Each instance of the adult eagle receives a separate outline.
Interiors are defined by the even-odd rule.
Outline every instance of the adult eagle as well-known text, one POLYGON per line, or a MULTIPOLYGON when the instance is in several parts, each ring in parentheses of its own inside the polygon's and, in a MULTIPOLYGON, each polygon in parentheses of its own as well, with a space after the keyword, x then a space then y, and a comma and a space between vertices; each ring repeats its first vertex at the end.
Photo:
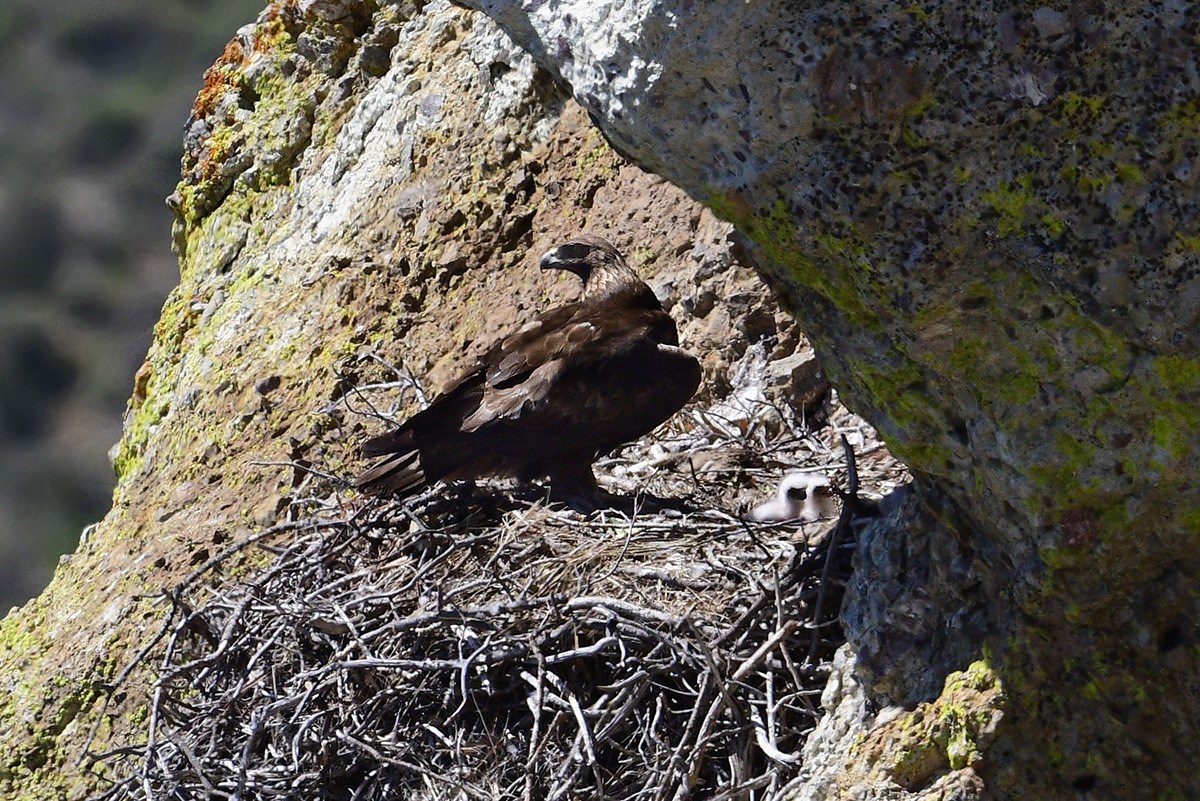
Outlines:
POLYGON ((369 440, 361 447, 364 457, 386 456, 356 478, 354 484, 364 493, 409 495, 440 479, 467 479, 486 476, 512 476, 524 482, 548 477, 554 498, 582 507, 594 507, 600 495, 591 466, 597 457, 654 429, 681 408, 696 391, 702 374, 696 358, 680 349, 676 326, 652 292, 608 241, 594 237, 580 237, 548 251, 541 259, 540 268, 569 270, 583 280, 580 300, 546 312, 492 346, 471 371, 452 382, 445 392, 395 430, 369 440))

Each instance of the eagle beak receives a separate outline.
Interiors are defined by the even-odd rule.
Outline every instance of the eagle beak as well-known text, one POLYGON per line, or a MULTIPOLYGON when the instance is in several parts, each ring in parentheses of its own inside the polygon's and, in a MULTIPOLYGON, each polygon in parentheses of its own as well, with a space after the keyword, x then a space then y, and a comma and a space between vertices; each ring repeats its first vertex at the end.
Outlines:
POLYGON ((554 248, 543 255, 539 264, 541 270, 558 269, 566 262, 561 257, 559 253, 560 248, 554 248))

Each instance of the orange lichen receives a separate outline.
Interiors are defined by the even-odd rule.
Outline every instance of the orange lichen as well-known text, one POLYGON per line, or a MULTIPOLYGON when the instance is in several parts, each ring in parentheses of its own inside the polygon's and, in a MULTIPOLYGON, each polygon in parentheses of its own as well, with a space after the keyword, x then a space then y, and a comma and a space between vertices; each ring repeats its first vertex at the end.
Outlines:
POLYGON ((204 74, 204 83, 193 106, 193 117, 200 119, 210 116, 215 109, 220 97, 230 90, 240 90, 242 71, 248 60, 247 52, 239 40, 235 39, 228 43, 222 54, 217 60, 204 74))

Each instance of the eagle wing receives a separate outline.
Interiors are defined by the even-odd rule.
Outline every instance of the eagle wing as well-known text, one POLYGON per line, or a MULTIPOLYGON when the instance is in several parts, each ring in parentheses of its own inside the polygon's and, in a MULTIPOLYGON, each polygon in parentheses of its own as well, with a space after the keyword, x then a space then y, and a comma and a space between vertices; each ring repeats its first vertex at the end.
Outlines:
POLYGON ((550 362, 560 359, 564 352, 576 349, 595 335, 595 326, 589 318, 587 307, 577 302, 554 310, 537 318, 494 345, 481 361, 489 387, 502 389, 521 383, 534 371, 550 362))
POLYGON ((483 395, 490 395, 498 405, 515 408, 529 391, 524 385, 535 371, 543 368, 538 378, 549 378, 556 369, 559 354, 572 343, 577 343, 590 332, 590 324, 574 320, 580 304, 574 303, 542 314, 512 334, 498 342, 469 369, 444 387, 442 392, 430 405, 396 429, 370 439, 361 446, 363 455, 369 457, 387 454, 411 442, 411 424, 419 419, 423 424, 440 417, 457 430, 473 430, 485 421, 486 415, 481 416, 483 395))
MULTIPOLYGON (((592 408, 597 394, 604 394, 605 381, 598 381, 593 368, 603 364, 618 364, 664 339, 674 345, 674 325, 664 312, 645 309, 619 310, 592 308, 586 304, 574 304, 559 311, 568 313, 539 318, 499 343, 484 360, 485 381, 479 406, 463 423, 462 431, 475 431, 493 421, 514 419, 546 404, 554 407, 541 423, 549 425, 569 419, 596 420, 597 410, 592 408)), ((611 413, 619 413, 619 402, 611 413)))
POLYGON ((586 415, 582 392, 585 385, 559 386, 561 375, 590 364, 618 357, 626 349, 643 339, 653 327, 652 321, 621 325, 620 317, 597 327, 596 310, 578 302, 545 313, 494 345, 474 366, 451 383, 429 406, 403 423, 400 427, 367 440, 362 446, 362 455, 372 457, 406 451, 418 444, 415 439, 430 442, 440 438, 452 442, 455 434, 475 432, 494 422, 516 420, 527 410, 557 403, 556 396, 565 395, 561 408, 545 417, 586 415))

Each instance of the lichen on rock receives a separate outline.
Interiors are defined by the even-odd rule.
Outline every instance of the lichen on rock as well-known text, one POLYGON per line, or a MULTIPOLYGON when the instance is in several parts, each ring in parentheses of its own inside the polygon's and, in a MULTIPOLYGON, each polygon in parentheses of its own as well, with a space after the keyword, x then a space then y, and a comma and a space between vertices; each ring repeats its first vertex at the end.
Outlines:
MULTIPOLYGON (((968 583, 923 606, 928 619, 904 624, 931 633, 972 613, 950 599, 980 593, 992 622, 970 644, 1015 690, 1005 695, 1006 713, 989 750, 999 755, 985 783, 997 797, 1065 797, 1089 791, 1113 798, 1200 791, 1191 769, 1177 758, 1196 731, 1191 678, 1196 669, 1199 466, 1200 257, 1192 246, 1200 213, 1194 163, 1200 146, 1191 84, 1198 73, 1194 7, 1180 3, 999 9, 986 4, 934 8, 873 2, 842 5, 540 2, 475 0, 481 8, 568 85, 619 149, 685 188, 739 228, 761 269, 813 336, 835 384, 911 466, 972 569, 945 578, 968 583), (1061 755, 1048 770, 1024 771, 1048 737, 1061 755), (1155 586, 1169 597, 1146 606, 1155 586)), ((897 560, 863 564, 862 603, 850 606, 850 626, 872 642, 906 637, 873 598, 873 586, 919 586, 897 560)), ((907 704, 927 699, 938 679, 888 683, 888 694, 907 704)), ((930 665, 937 678, 967 666, 962 646, 951 661, 930 665)), ((872 649, 871 675, 902 675, 878 661, 872 649)))
POLYGON ((7 691, 0 707, 0 794, 15 799, 88 797, 112 778, 99 754, 134 743, 148 724, 150 673, 134 657, 155 652, 171 634, 162 624, 183 588, 201 598, 219 579, 203 569, 221 558, 220 582, 252 576, 268 554, 238 543, 273 543, 288 536, 287 519, 306 502, 312 475, 347 476, 361 467, 356 447, 368 434, 365 418, 342 415, 343 399, 401 366, 436 391, 493 338, 533 312, 572 296, 569 282, 548 283, 535 264, 538 251, 585 228, 610 235, 677 313, 684 340, 703 354, 711 402, 729 393, 732 365, 788 364, 760 380, 799 398, 824 397, 827 388, 796 325, 764 292, 726 224, 664 180, 633 167, 616 154, 556 81, 483 16, 441 3, 289 2, 270 3, 254 24, 242 29, 209 74, 186 133, 182 183, 171 198, 182 281, 166 301, 151 350, 135 380, 123 437, 113 455, 119 478, 113 509, 59 568, 48 591, 0 623, 0 673, 7 691))

